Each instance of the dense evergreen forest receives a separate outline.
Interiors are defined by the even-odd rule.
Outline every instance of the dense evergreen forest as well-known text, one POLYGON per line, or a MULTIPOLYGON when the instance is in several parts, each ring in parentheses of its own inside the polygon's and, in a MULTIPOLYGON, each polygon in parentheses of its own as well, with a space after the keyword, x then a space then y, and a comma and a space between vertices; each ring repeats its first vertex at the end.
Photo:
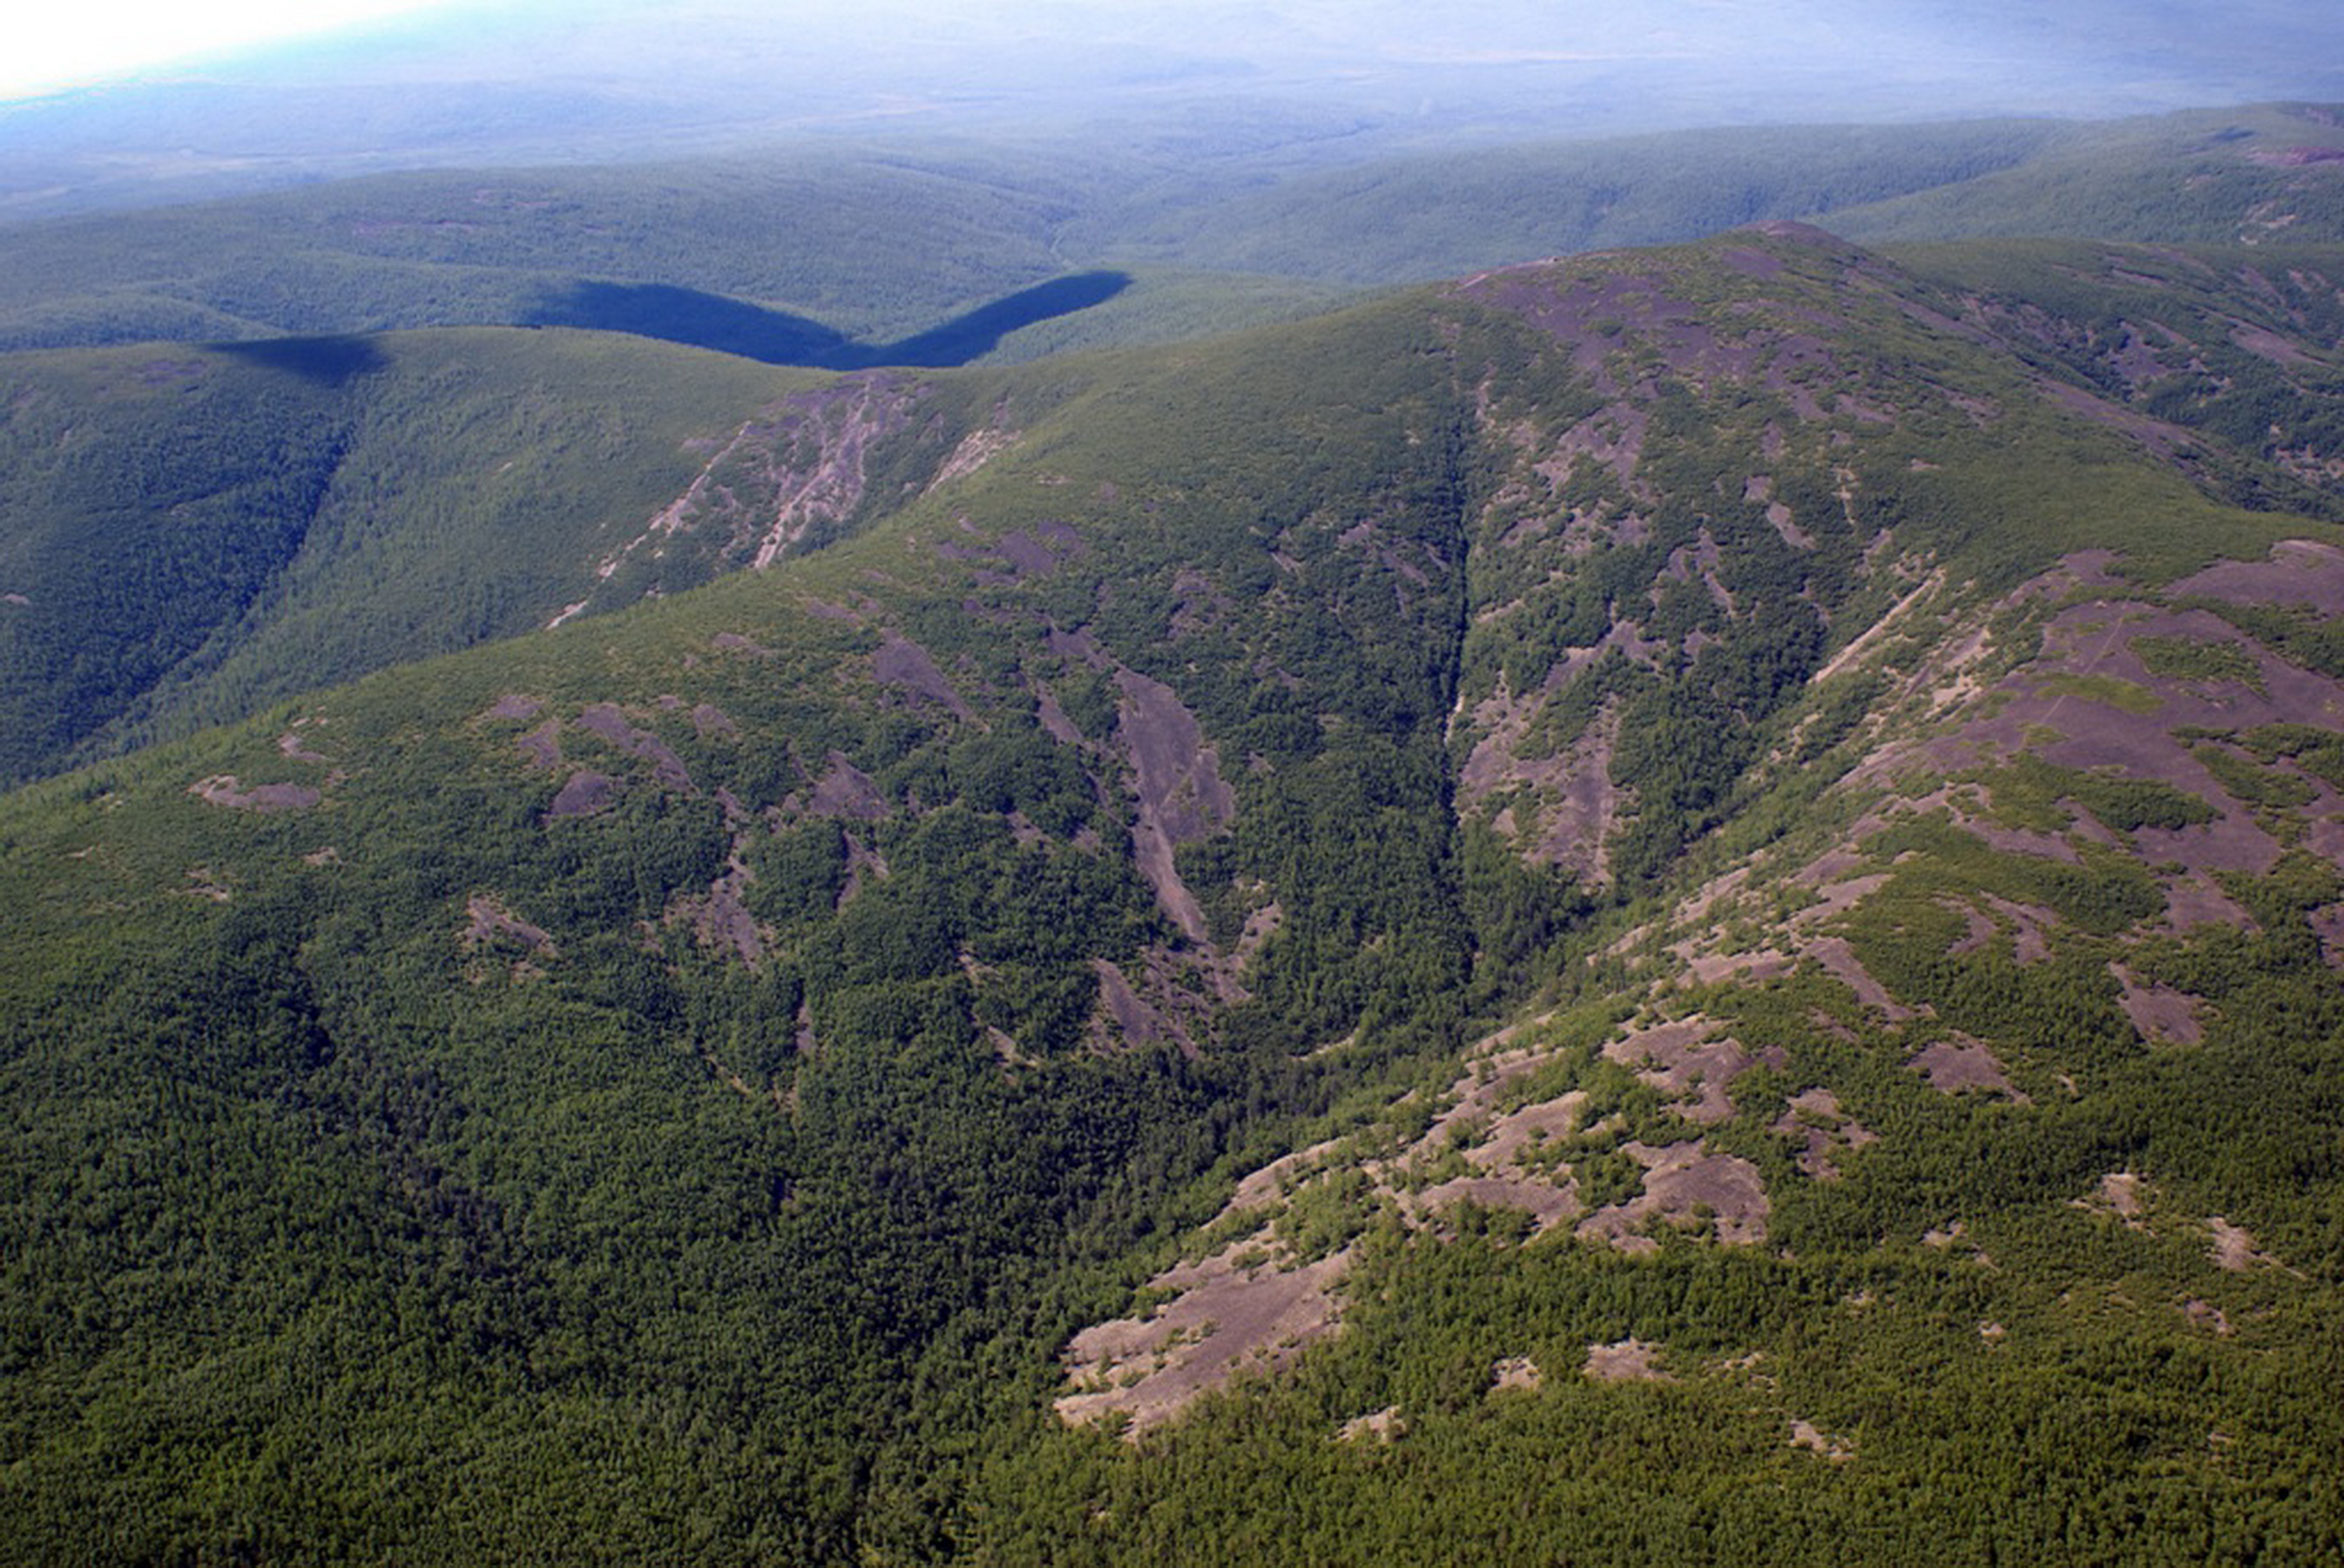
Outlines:
MULTIPOLYGON (((492 326, 17 352, 0 359, 0 693, 8 703, 0 833, 0 1539, 24 1562, 2323 1563, 2344 1553, 2344 256, 2332 245, 1960 244, 1879 252, 1793 224, 1498 270, 1239 333, 996 366, 792 369, 626 333, 492 326)), ((1979 130, 1961 172, 2019 156, 2008 128, 1979 130)), ((675 284, 803 306, 713 275, 675 284)))

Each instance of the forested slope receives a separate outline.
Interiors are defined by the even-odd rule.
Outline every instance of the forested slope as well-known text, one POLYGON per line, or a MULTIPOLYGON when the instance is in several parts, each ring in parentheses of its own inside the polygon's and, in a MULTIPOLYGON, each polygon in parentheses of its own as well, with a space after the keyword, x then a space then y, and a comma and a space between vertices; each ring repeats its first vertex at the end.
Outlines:
POLYGON ((601 547, 623 602, 658 584, 663 542, 702 586, 332 690, 0 798, 0 1106, 2 1520, 25 1558, 540 1560, 688 1552, 708 1561, 1953 1560, 2317 1561, 2339 1548, 2334 1323, 2344 1257, 2339 704, 2335 255, 1940 254, 1924 274, 1803 228, 1480 274, 1313 322, 1004 371, 824 378, 743 400, 742 469, 708 448, 652 529, 601 547))
POLYGON ((2333 105, 2272 104, 2083 126, 2044 147, 2040 156, 1961 181, 1853 207, 1834 217, 1835 228, 1874 244, 1905 238, 2074 236, 2121 240, 2254 244, 2288 239, 2334 242, 2339 238, 2337 189, 2344 131, 2333 105))
POLYGON ((1491 835, 1613 894, 1541 954, 1544 1005, 1466 1050, 1460 1075, 1261 1167, 1124 1317, 1070 1340, 1058 1411, 1076 1428, 1001 1464, 980 1533, 995 1560, 1140 1561, 1210 1540, 1222 1561, 1590 1559, 1622 1562, 2319 1561, 2338 1549, 2337 1420, 2319 1391, 2337 1375, 2339 1069, 2339 666, 2329 633, 2344 576, 2333 526, 2228 510, 2177 479, 2247 484, 2200 368, 2255 343, 2261 370, 2225 389, 2284 415, 2246 449, 2309 478, 2333 402, 2335 274, 2307 256, 2275 286, 2257 259, 2089 249, 2046 268, 2095 307, 2080 318, 1981 288, 2045 259, 1980 249, 1940 263, 1970 291, 1938 293, 1811 234, 1803 258, 1769 244, 1489 275, 1464 289, 1547 328, 1584 379, 1536 410, 1484 400, 1521 455, 1484 511, 1474 575, 1532 585, 1473 614, 1452 730, 1460 865, 1491 835), (2046 375, 2155 340, 2101 396, 2046 375), (2130 410, 2171 377, 2197 430, 2130 410))
POLYGON ((594 335, 505 330, 12 355, 0 363, 0 780, 16 782, 139 740, 247 713, 268 701, 395 663, 542 626, 592 582, 592 565, 684 490, 743 414, 803 380, 732 359, 594 335))

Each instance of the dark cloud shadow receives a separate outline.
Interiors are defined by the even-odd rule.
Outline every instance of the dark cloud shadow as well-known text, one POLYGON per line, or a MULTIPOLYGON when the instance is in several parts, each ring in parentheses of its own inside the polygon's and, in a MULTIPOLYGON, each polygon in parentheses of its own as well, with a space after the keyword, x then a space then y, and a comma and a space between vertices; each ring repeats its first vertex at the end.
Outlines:
POLYGON ((811 319, 763 308, 727 297, 677 287, 582 281, 542 301, 517 323, 528 327, 568 327, 628 333, 732 354, 775 365, 829 366, 832 359, 849 346, 844 336, 811 319))
POLYGON ((919 335, 870 349, 874 363, 937 368, 965 365, 995 349, 1007 334, 1024 327, 1090 309, 1121 294, 1132 282, 1128 275, 1118 271, 1093 271, 1051 280, 996 300, 919 335))
POLYGON ((1006 335, 1024 327, 1086 309, 1119 295, 1131 284, 1127 274, 1096 270, 1057 278, 995 300, 921 334, 889 344, 861 344, 811 319, 717 295, 668 286, 581 282, 544 298, 518 323, 529 327, 571 327, 629 333, 743 357, 769 364, 844 370, 887 365, 946 368, 965 364, 995 349, 1006 335))
POLYGON ((236 358, 263 368, 282 370, 327 386, 338 386, 382 367, 387 361, 379 348, 369 339, 351 336, 280 338, 217 342, 206 346, 210 351, 236 358))

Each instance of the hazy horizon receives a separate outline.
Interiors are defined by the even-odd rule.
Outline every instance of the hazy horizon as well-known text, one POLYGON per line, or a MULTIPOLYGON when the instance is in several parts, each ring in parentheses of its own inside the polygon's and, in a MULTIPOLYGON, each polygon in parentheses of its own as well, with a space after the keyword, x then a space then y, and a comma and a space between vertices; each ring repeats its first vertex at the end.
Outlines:
POLYGON ((517 82, 582 72, 642 82, 679 63, 788 71, 855 56, 859 76, 907 87, 970 51, 996 66, 1022 52, 1027 66, 1007 80, 1033 91, 1212 76, 1287 79, 1349 73, 1361 81, 1432 69, 1694 69, 1737 66, 1754 77, 1790 66, 1806 84, 1832 82, 1852 102, 1876 92, 1884 80, 1935 82, 1955 110, 2058 112, 2062 91, 2082 98, 2134 96, 2152 108, 2240 90, 2260 96, 2324 96, 2344 79, 2344 19, 2286 0, 2249 0, 2218 6, 2200 0, 2086 0, 2064 8, 1918 0, 1859 6, 1838 0, 1676 0, 1626 15, 1586 3, 1462 0, 1430 10, 1392 0, 1038 0, 1008 12, 971 0, 876 0, 859 5, 763 6, 726 0, 236 0, 197 12, 157 4, 117 5, 93 20, 65 13, 20 24, 0 77, 0 101, 64 93, 97 83, 117 91, 187 79, 272 80, 295 68, 352 80, 426 73, 517 82), (518 60, 507 48, 526 40, 533 52, 518 60), (886 51, 879 69, 864 50, 886 51))
MULTIPOLYGON (((634 161, 813 138, 977 137, 1130 147, 1170 158, 1274 155, 1318 162, 1418 148, 1712 126, 1941 120, 2004 116, 2100 118, 2278 99, 2344 101, 2344 19, 2278 0, 2224 5, 2089 0, 2055 13, 2012 4, 1681 1, 1628 15, 1582 3, 1468 0, 1428 13, 1397 0, 1041 1, 1007 13, 967 0, 876 0, 854 6, 759 7, 737 0, 455 1, 324 32, 253 43, 249 7, 210 12, 218 47, 70 90, 0 101, 0 215, 23 216, 170 200, 404 167, 634 161)), ((37 34, 14 55, 18 80, 39 69, 37 34)), ((343 9, 398 6, 403 0, 340 0, 343 9)))

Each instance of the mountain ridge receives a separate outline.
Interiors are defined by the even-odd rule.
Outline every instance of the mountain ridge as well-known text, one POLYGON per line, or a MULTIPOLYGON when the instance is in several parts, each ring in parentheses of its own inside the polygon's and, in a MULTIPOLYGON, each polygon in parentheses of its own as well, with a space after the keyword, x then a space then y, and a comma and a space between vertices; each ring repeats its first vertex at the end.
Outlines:
MULTIPOLYGON (((2265 265, 2118 246, 1937 254, 1924 272, 1805 228, 1511 268, 1243 337, 917 379, 895 504, 814 551, 339 688, 0 797, 9 1207, 33 1241, 6 1265, 8 1513, 32 1554, 66 1557, 106 1518, 109 1554, 301 1553, 305 1529, 375 1555, 562 1557, 561 1518, 611 1550, 694 1548, 720 1557, 1125 1561, 1207 1543, 1224 1560, 1587 1553, 1633 1561, 2036 1554, 2304 1556, 2332 1544, 2337 1202, 2338 703, 2331 253, 2265 265)), ((845 509, 846 405, 897 395, 872 374, 808 384, 810 431, 776 430, 702 542, 753 561, 810 492, 845 509)))

